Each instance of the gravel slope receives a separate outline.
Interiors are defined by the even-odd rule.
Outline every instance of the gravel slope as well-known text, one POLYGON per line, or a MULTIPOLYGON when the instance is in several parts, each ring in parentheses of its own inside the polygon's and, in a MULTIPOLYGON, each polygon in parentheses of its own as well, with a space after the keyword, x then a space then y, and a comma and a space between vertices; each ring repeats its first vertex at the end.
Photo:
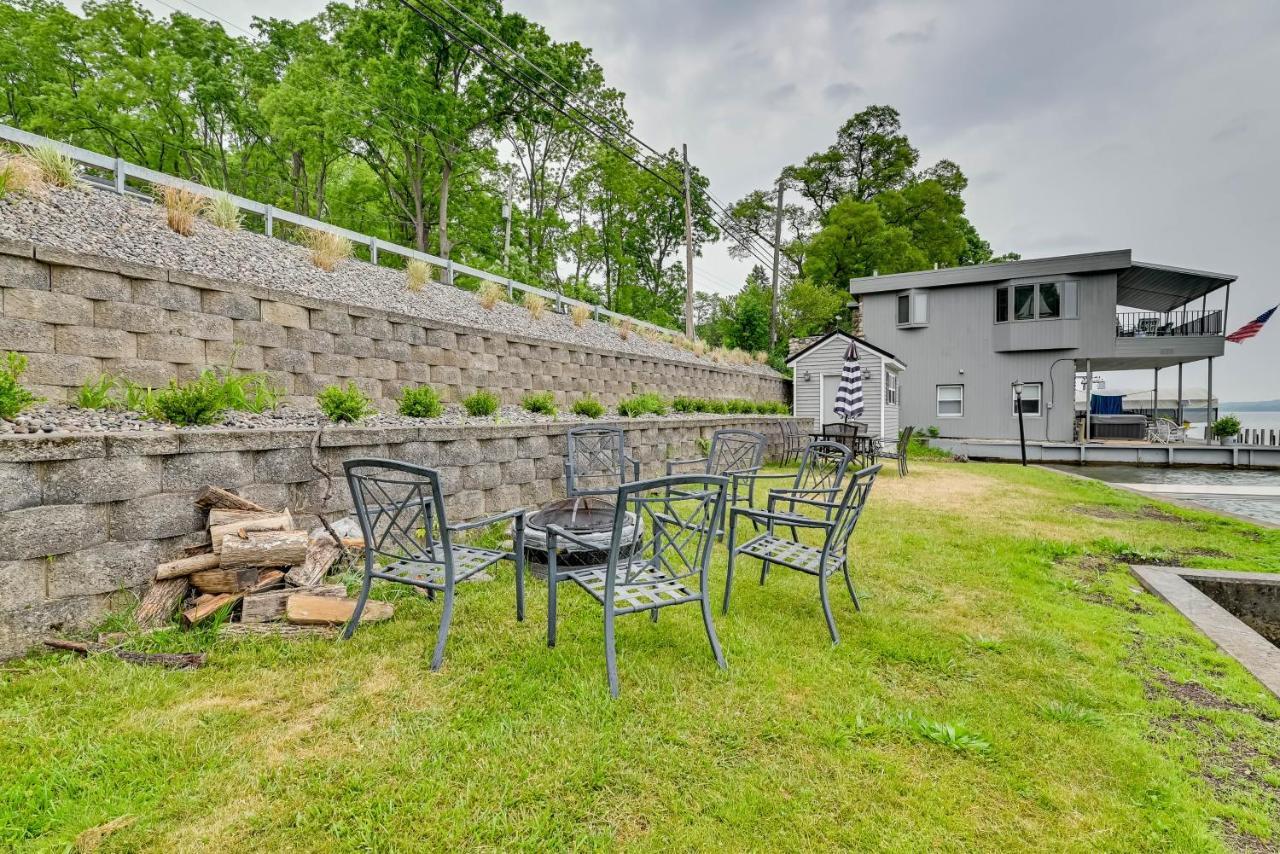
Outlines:
MULTIPOLYGON (((548 312, 535 322, 523 308, 502 302, 491 311, 483 308, 471 292, 445 285, 430 285, 418 294, 406 290, 403 272, 354 260, 344 262, 331 274, 315 267, 304 248, 246 231, 227 232, 200 219, 192 236, 184 238, 168 228, 161 205, 100 190, 76 188, 68 190, 50 189, 41 197, 13 194, 0 201, 0 237, 249 283, 322 299, 333 300, 506 333, 697 364, 712 365, 711 360, 633 333, 625 342, 610 325, 589 320, 579 329, 568 316, 548 312)), ((734 366, 737 370, 777 376, 767 365, 734 366)))

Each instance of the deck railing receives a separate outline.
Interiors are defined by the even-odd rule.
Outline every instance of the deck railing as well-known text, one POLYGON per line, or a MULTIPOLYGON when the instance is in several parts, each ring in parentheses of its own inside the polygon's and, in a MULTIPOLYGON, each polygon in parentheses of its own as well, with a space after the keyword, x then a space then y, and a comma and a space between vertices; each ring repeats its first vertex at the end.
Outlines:
POLYGON ((1201 311, 1190 311, 1160 312, 1142 311, 1118 312, 1116 320, 1116 338, 1149 337, 1181 337, 1218 336, 1223 334, 1222 310, 1201 311))
POLYGON ((594 319, 628 320, 637 327, 648 328, 664 334, 671 334, 675 331, 592 304, 450 259, 446 259, 236 195, 130 163, 121 159, 74 146, 0 123, 0 140, 32 148, 43 147, 53 148, 82 166, 86 166, 106 174, 106 179, 84 172, 80 177, 87 185, 124 194, 144 195, 129 187, 129 179, 151 185, 185 189, 208 198, 226 196, 241 211, 262 217, 266 236, 272 236, 274 223, 283 222, 313 230, 329 232, 346 238, 357 246, 367 247, 371 263, 377 264, 379 255, 384 253, 426 262, 441 270, 444 283, 453 285, 458 274, 500 283, 513 296, 515 291, 538 295, 548 300, 557 311, 566 312, 572 305, 584 305, 591 311, 594 319))

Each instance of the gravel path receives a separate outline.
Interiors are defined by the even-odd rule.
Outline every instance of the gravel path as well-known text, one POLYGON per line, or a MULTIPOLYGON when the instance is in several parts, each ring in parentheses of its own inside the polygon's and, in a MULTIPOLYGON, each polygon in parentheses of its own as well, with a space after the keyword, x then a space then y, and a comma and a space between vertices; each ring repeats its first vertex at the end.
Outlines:
MULTIPOLYGON (((698 364, 712 364, 711 359, 632 333, 625 342, 611 325, 590 320, 576 328, 568 316, 548 312, 536 321, 521 307, 502 302, 491 310, 484 309, 470 291, 435 283, 416 293, 406 290, 404 272, 355 260, 345 261, 332 273, 315 268, 305 248, 243 230, 231 232, 198 219, 194 235, 184 238, 167 227, 162 205, 89 188, 50 189, 41 197, 13 194, 0 201, 0 237, 269 287, 321 299, 337 301, 512 334, 698 364)), ((735 369, 776 376, 772 368, 755 364, 735 369)))

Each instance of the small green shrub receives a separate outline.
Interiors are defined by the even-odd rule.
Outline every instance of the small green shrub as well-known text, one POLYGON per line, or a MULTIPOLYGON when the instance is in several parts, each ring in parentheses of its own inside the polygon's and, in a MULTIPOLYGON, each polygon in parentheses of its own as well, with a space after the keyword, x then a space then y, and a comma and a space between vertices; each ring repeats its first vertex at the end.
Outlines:
POLYGON ((76 404, 79 408, 89 410, 99 410, 118 406, 118 402, 113 394, 117 386, 117 380, 109 374, 101 374, 97 379, 86 381, 77 392, 76 404))
POLYGON ((933 438, 938 438, 940 435, 940 429, 936 426, 929 426, 926 431, 928 437, 933 438))
POLYGON ((618 414, 628 417, 641 417, 645 415, 665 415, 668 410, 666 405, 660 396, 654 393, 643 393, 621 401, 618 405, 618 414))
POLYGON ((465 398, 462 402, 464 408, 469 415, 475 417, 485 417, 493 415, 499 407, 499 401, 496 395, 488 391, 480 390, 465 398))
POLYGON ((21 385, 20 379, 27 366, 27 358, 15 352, 8 352, 4 361, 0 366, 0 418, 11 420, 20 412, 31 404, 41 399, 21 385))
POLYGON ((172 380, 168 387, 156 393, 154 399, 155 412, 165 420, 180 426, 209 425, 218 421, 225 409, 220 387, 203 379, 181 385, 172 380))
POLYGON ((272 384, 265 375, 257 373, 233 374, 227 369, 206 369, 200 376, 199 382, 204 383, 215 389, 220 398, 223 408, 258 413, 277 407, 283 391, 272 384))
POLYGON ((597 399, 590 395, 577 399, 572 406, 572 412, 577 415, 593 419, 601 417, 605 413, 605 408, 597 399))
POLYGON ((554 395, 550 392, 543 392, 539 393, 532 393, 525 395, 522 401, 523 408, 532 413, 554 416, 557 412, 554 395))
POLYGON ((349 423, 357 421, 372 412, 373 408, 370 401, 352 381, 345 386, 331 385, 322 390, 315 398, 321 410, 333 423, 349 423))
POLYGON ((1228 415, 1220 418, 1215 421, 1212 426, 1212 431, 1215 436, 1227 438, 1237 435, 1241 429, 1241 423, 1237 417, 1228 415))
POLYGON ((755 410, 754 402, 740 399, 733 399, 726 402, 730 414, 752 414, 755 410))
POLYGON ((148 386, 143 386, 128 380, 123 379, 118 382, 123 395, 119 397, 119 402, 123 409, 146 414, 153 417, 156 413, 156 393, 154 389, 148 386))
POLYGON ((438 418, 443 412, 443 405, 438 394, 432 386, 425 385, 404 389, 399 402, 399 413, 409 417, 424 418, 438 418))
POLYGON ((690 413, 704 411, 698 407, 703 401, 693 398, 678 396, 672 400, 671 406, 674 411, 682 413, 690 413))

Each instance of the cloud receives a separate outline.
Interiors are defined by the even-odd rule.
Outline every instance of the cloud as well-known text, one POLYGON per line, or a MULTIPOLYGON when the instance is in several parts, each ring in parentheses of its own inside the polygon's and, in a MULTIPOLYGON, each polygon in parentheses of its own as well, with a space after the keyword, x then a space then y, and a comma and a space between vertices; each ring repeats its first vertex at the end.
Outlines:
POLYGON ((889 44, 902 45, 911 45, 928 43, 934 39, 936 26, 936 19, 930 19, 921 27, 914 29, 896 31, 890 34, 886 40, 889 44))
POLYGON ((863 94, 863 88, 851 82, 838 82, 826 85, 822 90, 823 97, 830 102, 843 102, 847 100, 852 96, 863 94))

